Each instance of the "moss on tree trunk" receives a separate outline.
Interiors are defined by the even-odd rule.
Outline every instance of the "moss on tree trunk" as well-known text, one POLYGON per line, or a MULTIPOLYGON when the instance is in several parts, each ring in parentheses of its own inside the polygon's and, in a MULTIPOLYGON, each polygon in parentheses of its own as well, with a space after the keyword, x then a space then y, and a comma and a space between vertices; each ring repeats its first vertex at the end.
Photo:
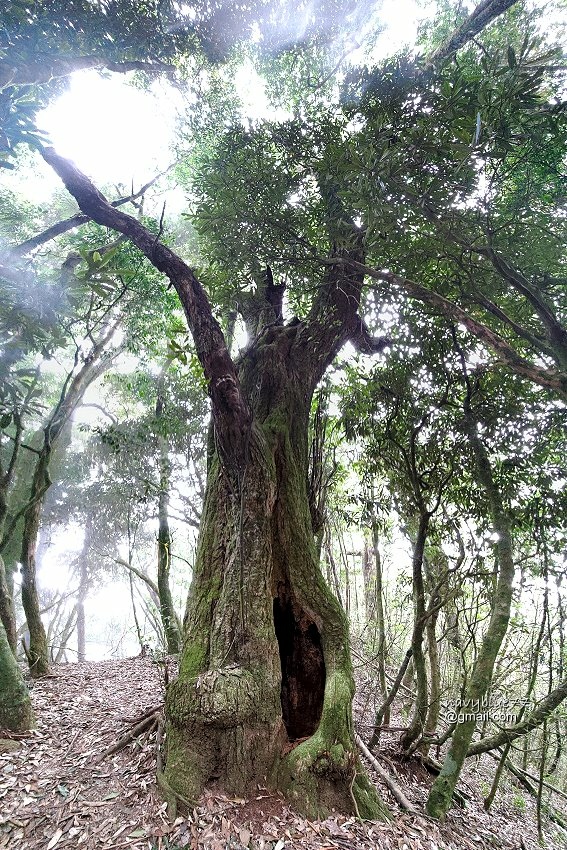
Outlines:
POLYGON ((18 732, 25 731, 33 727, 34 719, 29 694, 9 643, 3 624, 0 622, 0 728, 18 732))
POLYGON ((461 713, 463 722, 458 722, 452 736, 449 750, 444 760, 441 772, 433 784, 426 805, 427 811, 432 817, 443 819, 451 804, 453 793, 461 772, 476 726, 476 715, 490 687, 495 662, 509 624, 515 569, 514 564, 510 521, 505 509, 502 498, 494 479, 487 451, 478 434, 476 422, 467 405, 466 423, 469 440, 474 454, 478 479, 487 496, 493 527, 499 536, 494 546, 498 570, 498 579, 493 595, 489 625, 483 638, 467 689, 461 713))
POLYGON ((16 653, 17 638, 17 634, 15 612, 13 601, 13 596, 8 581, 9 581, 2 557, 0 555, 0 620, 4 627, 9 646, 14 654, 16 653))

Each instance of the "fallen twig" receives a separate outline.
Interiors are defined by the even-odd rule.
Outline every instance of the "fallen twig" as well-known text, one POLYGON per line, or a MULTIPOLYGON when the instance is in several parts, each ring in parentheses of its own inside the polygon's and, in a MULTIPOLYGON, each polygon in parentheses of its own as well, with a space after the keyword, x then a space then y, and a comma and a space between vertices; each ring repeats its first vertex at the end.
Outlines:
POLYGON ((364 756, 369 762, 387 786, 400 806, 411 814, 416 815, 420 814, 416 808, 409 801, 387 771, 386 772, 364 743, 358 734, 355 733, 355 740, 360 750, 364 756))
POLYGON ((141 735, 145 732, 149 732, 158 722, 160 710, 156 710, 140 722, 134 726, 114 744, 102 753, 97 760, 97 764, 101 763, 107 756, 112 755, 120 751, 130 742, 141 735))

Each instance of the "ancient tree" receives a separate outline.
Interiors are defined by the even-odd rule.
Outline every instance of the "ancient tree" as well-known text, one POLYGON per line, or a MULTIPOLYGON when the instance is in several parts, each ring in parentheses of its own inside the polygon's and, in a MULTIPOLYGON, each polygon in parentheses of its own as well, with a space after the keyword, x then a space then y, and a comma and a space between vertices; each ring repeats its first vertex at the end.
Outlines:
POLYGON ((352 248, 331 247, 328 264, 307 318, 282 321, 281 296, 267 274, 264 305, 254 338, 236 361, 231 357, 202 285, 188 265, 133 218, 112 207, 83 174, 49 148, 43 152, 87 216, 127 236, 172 283, 182 303, 209 389, 214 435, 196 565, 188 603, 179 679, 170 687, 167 702, 168 735, 166 781, 175 794, 186 800, 196 800, 206 783, 217 779, 223 787, 242 794, 254 790, 261 781, 281 790, 312 816, 336 808, 372 817, 385 812, 359 766, 353 735, 351 705, 354 689, 346 619, 320 572, 307 492, 308 422, 313 391, 343 344, 349 339, 371 352, 384 344, 370 337, 358 313, 363 278, 350 263, 364 259, 354 223, 352 248))

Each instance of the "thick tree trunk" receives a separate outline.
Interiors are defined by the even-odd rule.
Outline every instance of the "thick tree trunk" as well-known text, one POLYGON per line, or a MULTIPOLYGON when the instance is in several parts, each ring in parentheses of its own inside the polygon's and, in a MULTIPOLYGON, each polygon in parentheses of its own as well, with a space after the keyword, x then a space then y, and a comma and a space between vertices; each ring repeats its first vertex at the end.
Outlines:
MULTIPOLYGON (((364 259, 362 232, 343 207, 340 219, 329 217, 330 262, 324 272, 307 318, 284 325, 281 310, 275 309, 267 280, 267 319, 236 366, 206 294, 193 270, 135 219, 114 209, 78 169, 48 148, 41 153, 61 177, 83 211, 94 220, 127 236, 170 280, 181 300, 210 393, 216 455, 211 461, 197 557, 188 606, 179 679, 168 688, 166 712, 168 724, 166 773, 161 787, 190 801, 197 797, 206 783, 216 779, 230 792, 255 792, 261 780, 284 791, 303 810, 317 816, 334 808, 367 816, 387 815, 359 764, 352 725, 351 707, 354 688, 349 649, 347 620, 320 573, 308 501, 308 415, 314 389, 347 339, 367 353, 383 350, 384 340, 372 338, 358 313, 363 277, 354 264, 364 259)), ((340 201, 327 180, 322 182, 322 194, 333 216, 340 201)))
POLYGON ((2 623, 0 623, 0 728, 18 732, 25 731, 33 726, 34 720, 29 694, 9 643, 2 623))
MULTIPOLYGON (((351 708, 354 687, 345 614, 323 579, 319 568, 307 494, 307 443, 310 396, 300 375, 290 376, 285 366, 285 328, 280 328, 280 346, 256 347, 253 379, 262 374, 262 394, 254 400, 255 421, 249 442, 247 466, 236 482, 231 482, 216 458, 210 469, 195 570, 185 621, 186 630, 178 680, 170 687, 167 698, 168 740, 166 780, 174 791, 187 800, 196 800, 205 784, 216 781, 232 793, 255 793, 259 781, 284 792, 297 807, 314 818, 335 809, 375 817, 385 813, 360 768, 354 743, 351 708)), ((246 388, 246 373, 240 379, 246 388)))

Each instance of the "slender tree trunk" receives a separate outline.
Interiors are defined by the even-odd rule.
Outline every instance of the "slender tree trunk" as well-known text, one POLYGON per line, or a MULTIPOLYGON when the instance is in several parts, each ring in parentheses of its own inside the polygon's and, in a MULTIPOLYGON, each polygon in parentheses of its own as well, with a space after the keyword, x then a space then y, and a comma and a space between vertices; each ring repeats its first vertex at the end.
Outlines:
POLYGON ((371 748, 379 743, 380 733, 380 728, 387 712, 389 718, 389 709, 392 704, 405 677, 405 675, 411 664, 412 651, 411 647, 406 653, 395 680, 387 697, 376 713, 373 733, 368 746, 371 748))
POLYGON ((24 527, 22 541, 21 563, 22 583, 22 601, 29 633, 29 646, 27 652, 31 675, 36 678, 46 675, 49 670, 48 641, 46 632, 41 618, 36 579, 36 549, 43 498, 50 483, 48 469, 51 452, 49 448, 43 450, 38 459, 30 493, 30 503, 24 516, 24 527))
MULTIPOLYGON (((166 642, 166 646, 168 654, 177 654, 180 649, 180 633, 170 587, 170 573, 172 540, 169 524, 169 483, 170 469, 166 439, 160 435, 158 439, 158 445, 160 472, 160 487, 158 501, 158 560, 157 581, 159 596, 160 613, 166 642)), ((156 406, 156 419, 163 418, 164 406, 163 388, 160 381, 158 388, 158 396, 156 406)))
POLYGON ((9 589, 7 576, 3 559, 0 555, 0 620, 4 627, 9 645, 15 656, 17 648, 17 631, 13 596, 9 589))
POLYGON ((86 622, 85 605, 89 590, 90 579, 89 574, 89 559, 92 545, 93 529, 93 518, 90 512, 87 512, 82 550, 79 556, 78 569, 79 585, 76 610, 77 648, 77 660, 80 662, 86 662, 86 622))
POLYGON ((465 416, 469 440, 473 451, 479 481, 486 494, 494 530, 499 534, 495 546, 498 565, 498 578, 492 601, 491 617, 478 654, 466 691, 463 722, 458 723, 453 733, 449 750, 445 758, 440 774, 433 784, 427 802, 427 811, 432 817, 443 818, 450 807, 452 796, 476 727, 475 706, 481 704, 489 689, 495 662, 509 623, 514 575, 515 573, 510 522, 503 505, 501 496, 493 477, 489 459, 485 447, 479 437, 476 422, 468 409, 465 416))
POLYGON ((371 547, 366 539, 365 541, 362 556, 362 568, 364 588, 365 615, 367 624, 371 623, 374 617, 375 599, 375 584, 371 561, 371 547))
MULTIPOLYGON (((86 625, 85 604, 88 593, 88 573, 85 548, 83 545, 80 563, 80 583, 78 593, 76 630, 77 628, 77 658, 78 662, 82 663, 86 661, 86 625)), ((86 531, 85 539, 88 536, 86 531)))
MULTIPOLYGON (((436 636, 436 625, 438 617, 438 612, 429 615, 427 620, 426 627, 430 676, 429 703, 424 728, 424 736, 434 737, 439 719, 441 703, 441 678, 439 652, 436 636)), ((430 743, 422 742, 419 748, 420 752, 425 756, 429 753, 430 743)))
MULTIPOLYGON (((374 556, 375 586, 375 611, 378 643, 377 652, 379 685, 383 700, 387 698, 386 673, 386 639, 383 588, 383 581, 382 562, 379 547, 379 535, 377 523, 373 521, 372 530, 372 548, 374 556)), ((382 724, 389 725, 390 719, 390 706, 386 706, 382 719, 382 724)))
POLYGON ((35 724, 29 694, 11 648, 8 641, 4 626, 0 622, 0 727, 12 731, 21 732, 29 729, 35 724))
POLYGON ((423 641, 426 625, 425 591, 423 577, 423 559, 431 515, 425 509, 421 514, 413 550, 412 565, 413 580, 414 622, 411 645, 412 653, 412 658, 416 679, 417 691, 413 717, 409 727, 402 737, 401 742, 403 749, 407 751, 424 731, 428 708, 428 687, 426 661, 423 649, 423 641))
POLYGON ((110 367, 119 350, 106 351, 117 327, 117 322, 106 324, 77 373, 69 375, 57 404, 44 429, 44 438, 36 463, 27 505, 24 512, 21 555, 22 573, 22 602, 26 616, 30 638, 28 658, 31 674, 35 677, 45 675, 49 668, 48 645, 46 634, 41 619, 36 581, 36 558, 37 540, 44 498, 51 484, 49 469, 53 451, 70 420, 73 413, 81 401, 87 388, 110 367))

